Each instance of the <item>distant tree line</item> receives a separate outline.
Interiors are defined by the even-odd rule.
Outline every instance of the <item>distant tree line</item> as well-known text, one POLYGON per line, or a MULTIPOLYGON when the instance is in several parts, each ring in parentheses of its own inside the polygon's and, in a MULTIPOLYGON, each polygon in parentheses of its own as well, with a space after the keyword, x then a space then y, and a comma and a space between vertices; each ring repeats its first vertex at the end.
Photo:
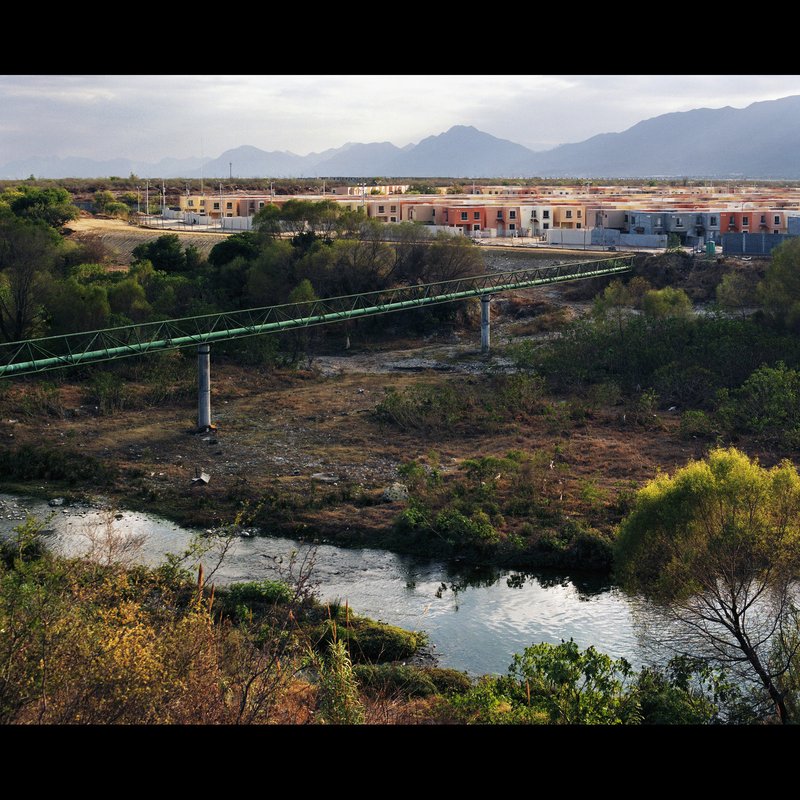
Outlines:
MULTIPOLYGON (((79 214, 65 189, 24 186, 0 194, 0 334, 5 341, 233 310, 381 290, 395 286, 453 278, 483 272, 482 256, 469 240, 441 235, 426 241, 413 223, 394 226, 395 242, 384 242, 385 226, 327 200, 317 203, 295 200, 281 206, 269 205, 256 214, 254 230, 232 235, 217 244, 205 259, 194 246, 184 246, 177 234, 166 234, 133 249, 133 261, 127 272, 107 270, 109 255, 96 237, 64 236, 64 225, 79 214)), ((453 315, 457 310, 446 306, 407 317, 417 326, 453 315)), ((99 203, 112 212, 117 202, 100 192, 99 203)), ((291 339, 293 353, 297 351, 297 339, 291 339)), ((258 351, 258 343, 242 345, 258 351)))

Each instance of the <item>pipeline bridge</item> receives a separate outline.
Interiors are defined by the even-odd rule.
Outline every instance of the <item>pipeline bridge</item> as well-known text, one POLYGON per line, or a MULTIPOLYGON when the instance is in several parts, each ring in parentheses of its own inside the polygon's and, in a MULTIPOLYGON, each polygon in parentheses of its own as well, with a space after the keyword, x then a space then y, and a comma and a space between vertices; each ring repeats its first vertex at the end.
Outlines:
POLYGON ((481 299, 481 350, 487 354, 490 346, 490 302, 493 295, 503 291, 535 287, 569 281, 621 274, 631 270, 633 255, 613 258, 501 272, 339 297, 154 322, 5 343, 0 346, 0 378, 20 376, 80 365, 109 361, 165 350, 198 347, 198 429, 202 431, 211 428, 210 343, 314 326, 463 300, 474 296, 481 299))

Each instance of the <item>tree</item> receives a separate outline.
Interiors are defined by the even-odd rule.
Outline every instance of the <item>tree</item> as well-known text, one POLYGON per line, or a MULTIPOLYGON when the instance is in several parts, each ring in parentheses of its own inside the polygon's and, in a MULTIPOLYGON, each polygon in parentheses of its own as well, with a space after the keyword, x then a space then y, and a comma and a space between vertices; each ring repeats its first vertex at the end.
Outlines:
MULTIPOLYGON (((102 190, 94 193, 93 199, 93 203, 97 212, 103 214, 112 215, 122 215, 127 214, 130 210, 129 205, 124 202, 119 202, 109 190, 102 190)), ((136 199, 134 195, 134 204, 136 199)))
POLYGON ((13 214, 20 218, 35 222, 41 223, 59 230, 69 220, 76 219, 79 215, 79 209, 72 204, 70 192, 62 188, 50 188, 44 189, 28 186, 23 186, 6 192, 3 197, 13 214))
POLYGON ((676 251, 681 251, 682 247, 680 236, 676 233, 672 232, 673 233, 669 233, 668 238, 666 250, 667 252, 676 251))
POLYGON ((670 317, 688 317, 692 309, 692 303, 685 291, 671 287, 666 287, 659 290, 651 290, 645 293, 643 300, 643 308, 646 316, 655 319, 662 319, 670 317))
POLYGON ((179 236, 175 234, 166 234, 159 237, 154 241, 139 245, 133 249, 132 254, 134 259, 138 261, 145 260, 151 261, 155 269, 170 272, 182 271, 186 269, 186 255, 181 245, 179 236))
POLYGON ((771 261, 764 278, 757 288, 757 294, 765 315, 776 326, 792 331, 800 331, 800 238, 795 237, 788 240, 773 250, 771 261))
POLYGON ((632 511, 621 525, 615 548, 616 573, 624 586, 648 596, 673 628, 669 635, 680 634, 686 654, 708 656, 724 667, 739 672, 742 678, 756 685, 776 710, 781 722, 788 722, 789 715, 781 682, 795 658, 797 647, 784 650, 780 662, 770 658, 772 650, 793 622, 793 590, 800 568, 800 476, 788 460, 768 470, 733 448, 712 450, 705 461, 692 462, 672 475, 660 475, 639 491, 632 511))
POLYGON ((60 242, 57 234, 43 225, 16 220, 12 217, 0 220, 0 332, 7 341, 15 341, 35 335, 43 317, 41 304, 43 293, 55 265, 59 250, 60 242))
POLYGON ((716 296, 717 302, 722 309, 731 312, 738 312, 743 319, 747 316, 746 309, 756 304, 756 290, 753 282, 740 272, 730 272, 724 276, 721 282, 716 289, 716 296))
POLYGON ((621 339, 623 334, 624 322, 628 315, 633 299, 627 286, 617 279, 609 284, 602 293, 596 296, 593 303, 593 315, 599 319, 609 319, 615 322, 621 339))
POLYGON ((532 702, 547 713, 551 723, 580 724, 615 724, 639 721, 639 710, 637 697, 630 687, 634 673, 629 663, 624 659, 615 660, 591 647, 581 652, 574 640, 555 645, 544 642, 529 647, 521 654, 515 655, 508 675, 528 692, 532 702))

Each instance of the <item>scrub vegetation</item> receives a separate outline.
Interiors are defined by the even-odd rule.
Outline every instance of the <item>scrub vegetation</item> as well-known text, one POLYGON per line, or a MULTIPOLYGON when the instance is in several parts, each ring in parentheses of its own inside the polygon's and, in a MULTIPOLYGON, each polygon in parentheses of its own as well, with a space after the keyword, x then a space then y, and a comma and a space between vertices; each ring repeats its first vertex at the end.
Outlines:
MULTIPOLYGON (((800 366, 798 328, 800 249, 794 240, 778 249, 767 266, 691 257, 679 251, 639 259, 629 279, 559 287, 537 297, 538 316, 524 319, 525 293, 495 304, 494 320, 518 335, 495 336, 492 369, 476 354, 440 360, 437 371, 354 371, 331 375, 313 364, 348 347, 355 357, 380 362, 394 333, 419 341, 444 328, 452 338, 475 327, 474 309, 460 303, 349 324, 215 345, 216 431, 192 437, 193 361, 180 353, 0 385, 0 480, 5 488, 87 496, 97 492, 204 527, 218 526, 250 507, 254 524, 298 537, 515 567, 554 566, 611 575, 627 590, 645 598, 672 650, 664 668, 641 668, 571 642, 533 644, 515 657, 506 675, 478 678, 414 664, 426 636, 364 619, 345 605, 317 602, 306 574, 221 588, 177 558, 150 569, 113 557, 114 543, 82 558, 62 559, 46 551, 33 519, 4 544, 0 572, 0 721, 57 723, 412 722, 595 724, 794 722, 798 707, 797 529, 800 366), (212 471, 209 485, 193 486, 190 480, 201 467, 212 471)), ((77 212, 64 190, 27 184, 0 193, 0 335, 3 341, 361 292, 485 272, 481 248, 446 236, 424 241, 415 226, 398 225, 392 242, 383 241, 384 227, 329 203, 291 202, 259 211, 254 232, 231 235, 204 254, 170 233, 137 245, 129 270, 113 270, 99 242, 67 235, 77 212)), ((122 214, 116 199, 97 186, 97 211, 122 214)))

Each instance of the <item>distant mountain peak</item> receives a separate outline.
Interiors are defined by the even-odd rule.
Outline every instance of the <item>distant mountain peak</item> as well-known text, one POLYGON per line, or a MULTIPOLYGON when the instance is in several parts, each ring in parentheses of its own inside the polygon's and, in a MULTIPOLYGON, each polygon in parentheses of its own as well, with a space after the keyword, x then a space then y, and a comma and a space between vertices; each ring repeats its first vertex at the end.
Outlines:
MULTIPOLYGON (((365 143, 352 142, 302 157, 290 151, 265 151, 254 145, 241 145, 203 163, 202 174, 209 178, 241 177, 286 178, 327 176, 349 178, 384 176, 391 177, 496 178, 511 177, 633 178, 654 176, 701 177, 800 178, 800 94, 774 100, 757 101, 744 108, 701 108, 664 114, 641 121, 620 133, 602 133, 581 142, 536 151, 465 124, 452 125, 447 131, 424 138, 417 143, 399 147, 388 141, 365 143)), ((0 179, 23 179, 31 174, 44 178, 74 177, 87 178, 134 172, 145 177, 164 176, 164 168, 183 172, 169 177, 200 177, 200 159, 162 159, 155 165, 123 158, 100 161, 83 158, 38 157, 23 159, 0 166, 0 179)))

